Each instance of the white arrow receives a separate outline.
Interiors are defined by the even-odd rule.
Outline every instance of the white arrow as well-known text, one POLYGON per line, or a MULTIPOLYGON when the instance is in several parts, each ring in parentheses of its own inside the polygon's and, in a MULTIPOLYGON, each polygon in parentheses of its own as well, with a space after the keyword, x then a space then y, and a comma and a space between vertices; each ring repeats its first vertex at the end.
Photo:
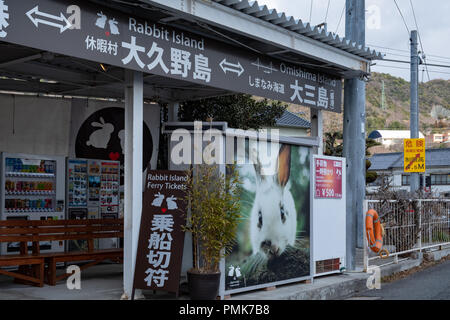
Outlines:
POLYGON ((39 23, 58 28, 60 29, 60 33, 64 32, 72 26, 71 24, 66 17, 61 13, 60 12, 60 16, 57 16, 53 15, 42 12, 39 11, 38 5, 32 9, 26 13, 26 14, 36 27, 40 27, 38 25, 39 23), (39 17, 46 18, 58 21, 63 22, 63 24, 58 23, 38 18, 39 17))
POLYGON ((227 73, 227 71, 237 73, 239 77, 244 71, 244 69, 242 66, 238 60, 238 62, 237 64, 233 64, 226 61, 226 58, 221 61, 220 66, 224 72, 225 73, 227 73))

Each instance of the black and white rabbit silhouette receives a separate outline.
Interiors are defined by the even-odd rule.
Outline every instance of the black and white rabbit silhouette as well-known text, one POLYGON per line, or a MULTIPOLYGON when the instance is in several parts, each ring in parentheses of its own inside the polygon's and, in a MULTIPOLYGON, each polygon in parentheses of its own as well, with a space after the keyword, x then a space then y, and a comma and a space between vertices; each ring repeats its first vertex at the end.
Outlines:
POLYGON ((105 123, 103 117, 100 117, 100 123, 98 122, 92 122, 91 125, 93 127, 98 127, 102 129, 100 129, 95 131, 90 135, 89 139, 86 143, 87 146, 92 146, 96 148, 101 148, 106 149, 108 145, 109 140, 110 142, 111 135, 114 131, 114 127, 113 125, 109 123, 105 123))
POLYGON ((289 175, 290 177, 291 147, 288 145, 281 145, 275 167, 276 171, 275 175, 265 175, 261 174, 261 164, 258 158, 255 149, 250 150, 250 156, 253 162, 256 173, 256 192, 250 219, 250 235, 253 255, 260 253, 269 258, 278 256, 282 254, 288 245, 294 245, 296 237, 297 217, 294 200, 290 190, 289 175))

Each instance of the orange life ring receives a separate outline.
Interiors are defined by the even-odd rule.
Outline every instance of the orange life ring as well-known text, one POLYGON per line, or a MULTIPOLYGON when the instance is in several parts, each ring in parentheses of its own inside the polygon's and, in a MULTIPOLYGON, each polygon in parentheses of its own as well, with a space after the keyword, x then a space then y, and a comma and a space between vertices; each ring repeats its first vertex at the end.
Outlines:
POLYGON ((366 212, 366 231, 369 247, 372 251, 376 253, 380 253, 383 245, 383 240, 381 223, 378 214, 375 210, 371 209, 366 212))

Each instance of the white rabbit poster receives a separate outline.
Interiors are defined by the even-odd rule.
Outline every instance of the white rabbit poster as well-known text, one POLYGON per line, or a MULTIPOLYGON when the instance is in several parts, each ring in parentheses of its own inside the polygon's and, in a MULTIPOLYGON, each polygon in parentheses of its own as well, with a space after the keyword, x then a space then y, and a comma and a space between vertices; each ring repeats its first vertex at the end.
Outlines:
POLYGON ((311 272, 310 265, 310 148, 284 144, 279 144, 279 152, 271 158, 270 164, 274 169, 268 174, 264 173, 258 158, 252 159, 252 164, 237 165, 242 182, 241 207, 241 221, 239 225, 235 245, 230 255, 225 260, 225 290, 229 291, 275 283, 309 276, 311 272))

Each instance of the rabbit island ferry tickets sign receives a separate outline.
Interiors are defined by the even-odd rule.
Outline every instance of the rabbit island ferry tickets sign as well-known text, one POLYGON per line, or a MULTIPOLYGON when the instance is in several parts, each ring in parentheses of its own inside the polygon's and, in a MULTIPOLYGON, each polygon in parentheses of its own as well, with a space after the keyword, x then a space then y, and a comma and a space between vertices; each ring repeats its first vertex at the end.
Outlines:
POLYGON ((143 205, 134 280, 134 289, 161 290, 178 294, 184 242, 184 234, 182 227, 186 220, 186 211, 185 194, 187 186, 187 177, 186 172, 178 171, 157 170, 147 172, 146 186, 143 197, 143 205))
POLYGON ((3 9, 3 19, 7 22, 0 26, 0 39, 3 41, 120 67, 236 92, 245 93, 319 109, 340 113, 342 108, 342 79, 338 76, 326 73, 318 67, 311 68, 274 58, 183 30, 174 28, 169 24, 165 24, 116 11, 107 6, 80 0, 48 0, 30 1, 2 0, 4 6, 0 8, 0 23, 3 9))
POLYGON ((325 198, 338 199, 342 198, 342 168, 343 162, 340 160, 334 160, 315 157, 315 199, 325 198))

